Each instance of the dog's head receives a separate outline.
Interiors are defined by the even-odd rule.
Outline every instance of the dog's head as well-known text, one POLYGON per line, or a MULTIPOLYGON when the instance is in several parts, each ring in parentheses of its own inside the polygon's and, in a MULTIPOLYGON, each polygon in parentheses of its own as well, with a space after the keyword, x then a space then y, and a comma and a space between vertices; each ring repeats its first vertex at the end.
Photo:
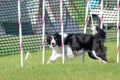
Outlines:
POLYGON ((46 35, 46 41, 50 46, 51 47, 61 46, 61 35, 57 33, 53 34, 46 33, 47 37, 46 35))

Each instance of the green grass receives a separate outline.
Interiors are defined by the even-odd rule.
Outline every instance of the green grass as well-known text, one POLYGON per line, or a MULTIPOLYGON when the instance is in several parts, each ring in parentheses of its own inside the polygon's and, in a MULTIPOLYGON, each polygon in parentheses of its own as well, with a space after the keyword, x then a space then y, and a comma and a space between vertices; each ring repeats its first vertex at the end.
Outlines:
MULTIPOLYGON (((56 62, 49 64, 42 65, 41 51, 35 53, 31 53, 32 57, 30 57, 26 60, 24 60, 24 66, 22 69, 20 66, 20 55, 16 55, 6 56, 0 57, 0 80, 118 80, 120 77, 120 64, 117 64, 116 61, 116 42, 106 42, 105 46, 106 45, 108 47, 107 52, 107 57, 109 61, 109 63, 105 64, 99 63, 99 61, 97 60, 93 60, 87 56, 87 53, 85 57, 85 62, 83 63, 81 59, 83 58, 79 57, 72 59, 68 59, 70 58, 65 59, 65 64, 62 64, 62 59, 58 59, 56 62)), ((49 50, 46 51, 46 56, 45 60, 47 61, 48 58, 51 53, 51 51, 49 50)), ((24 56, 25 58, 25 53, 24 56)))

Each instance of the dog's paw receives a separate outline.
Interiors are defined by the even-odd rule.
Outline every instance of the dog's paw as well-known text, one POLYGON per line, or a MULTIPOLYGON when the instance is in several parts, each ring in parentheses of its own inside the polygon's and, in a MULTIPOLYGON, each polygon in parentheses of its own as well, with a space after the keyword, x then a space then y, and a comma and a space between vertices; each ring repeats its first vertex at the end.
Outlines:
POLYGON ((103 60, 102 62, 105 64, 108 62, 103 60))
POLYGON ((47 61, 47 64, 51 63, 49 62, 51 61, 47 61))

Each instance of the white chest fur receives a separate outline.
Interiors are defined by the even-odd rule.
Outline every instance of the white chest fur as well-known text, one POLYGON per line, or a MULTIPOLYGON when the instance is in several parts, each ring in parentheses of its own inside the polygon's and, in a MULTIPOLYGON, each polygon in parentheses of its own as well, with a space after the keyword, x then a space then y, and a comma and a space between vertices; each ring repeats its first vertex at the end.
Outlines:
POLYGON ((62 54, 62 47, 57 46, 52 48, 55 53, 58 54, 62 54))

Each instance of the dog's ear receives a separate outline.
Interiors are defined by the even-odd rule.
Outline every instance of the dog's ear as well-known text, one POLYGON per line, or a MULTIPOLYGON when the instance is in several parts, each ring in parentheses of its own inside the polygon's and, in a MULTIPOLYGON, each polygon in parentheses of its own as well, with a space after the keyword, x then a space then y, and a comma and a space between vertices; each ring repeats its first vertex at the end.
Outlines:
POLYGON ((51 35, 49 32, 45 32, 46 37, 47 36, 51 36, 51 35))
POLYGON ((45 32, 46 38, 45 39, 45 43, 46 41, 49 45, 50 44, 51 36, 52 35, 47 32, 45 32))
POLYGON ((46 32, 44 33, 47 35, 50 33, 46 32))
POLYGON ((61 38, 61 35, 58 33, 56 33, 56 36, 59 38, 61 38))

